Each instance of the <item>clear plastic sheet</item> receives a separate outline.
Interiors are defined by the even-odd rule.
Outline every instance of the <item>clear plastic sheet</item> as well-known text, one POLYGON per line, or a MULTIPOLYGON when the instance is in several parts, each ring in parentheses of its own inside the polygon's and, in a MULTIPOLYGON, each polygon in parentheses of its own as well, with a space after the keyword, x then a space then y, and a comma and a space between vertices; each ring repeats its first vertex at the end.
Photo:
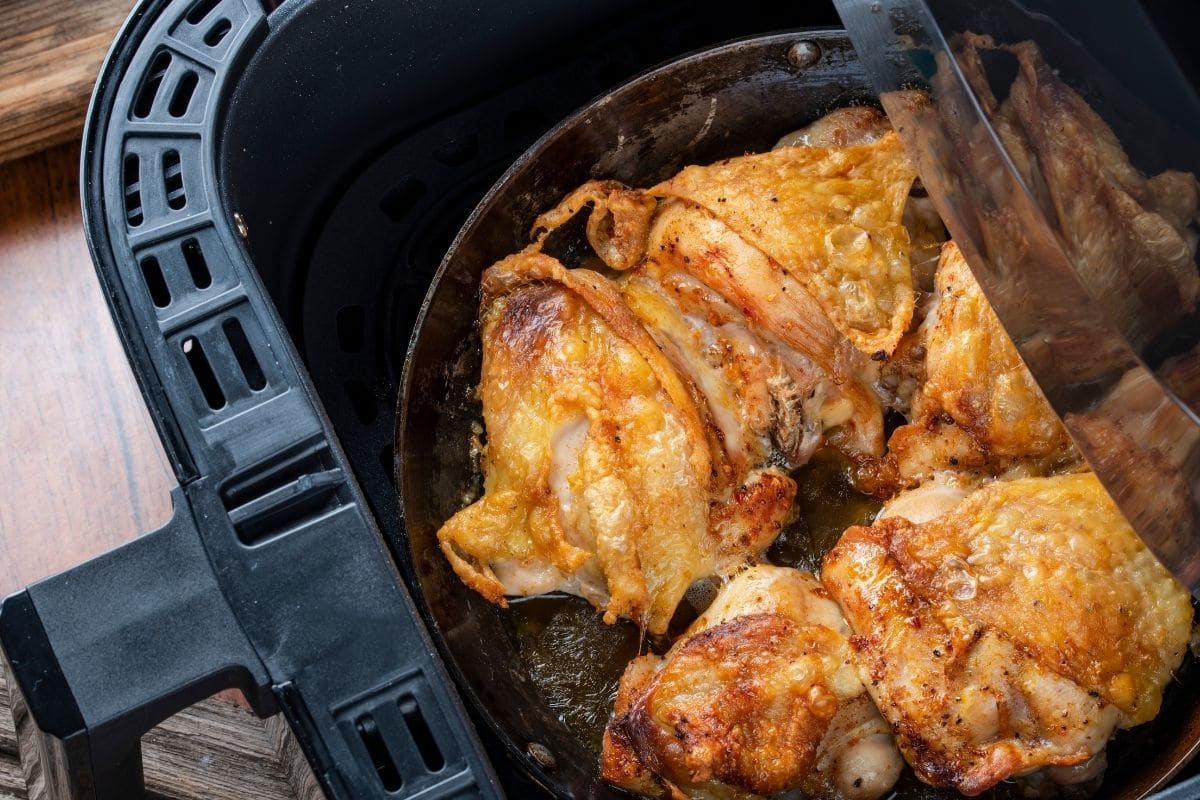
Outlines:
POLYGON ((1194 592, 1200 583, 1200 323, 1200 278, 1195 259, 1200 165, 1200 104, 1139 7, 1132 0, 1099 4, 1063 0, 1032 3, 938 0, 834 0, 851 38, 874 80, 883 105, 916 161, 922 181, 1025 362, 1085 456, 1135 528, 1160 559, 1194 592))

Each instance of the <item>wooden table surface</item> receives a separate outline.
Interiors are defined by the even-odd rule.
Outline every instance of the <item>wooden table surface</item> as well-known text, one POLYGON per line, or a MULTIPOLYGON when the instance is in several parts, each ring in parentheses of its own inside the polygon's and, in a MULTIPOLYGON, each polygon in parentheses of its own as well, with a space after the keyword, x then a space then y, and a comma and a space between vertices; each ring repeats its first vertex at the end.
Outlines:
MULTIPOLYGON (((105 51, 132 0, 0 0, 0 471, 0 597, 99 554, 167 521, 172 509, 168 493, 174 481, 108 313, 83 237, 79 195, 79 137, 88 94, 105 51)), ((315 798, 320 794, 285 725, 277 719, 261 721, 228 697, 209 700, 165 722, 146 736, 143 745, 148 786, 155 797, 206 800, 315 798)), ((0 675, 0 800, 43 797, 40 765, 28 755, 19 760, 15 722, 0 675)))

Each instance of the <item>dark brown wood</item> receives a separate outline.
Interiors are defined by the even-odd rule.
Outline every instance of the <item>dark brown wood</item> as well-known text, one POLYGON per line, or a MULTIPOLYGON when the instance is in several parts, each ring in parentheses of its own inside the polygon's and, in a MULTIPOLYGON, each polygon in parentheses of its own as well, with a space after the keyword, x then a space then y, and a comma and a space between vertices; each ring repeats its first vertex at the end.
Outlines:
POLYGON ((133 0, 4 0, 0 5, 0 164, 78 137, 82 127, 87 103, 102 60, 120 25, 132 8, 133 0))
MULTIPOLYGON (((0 596, 101 553, 165 522, 171 514, 169 491, 174 481, 105 305, 83 237, 78 187, 78 142, 0 166, 0 410, 0 545, 0 596)), ((264 722, 227 698, 207 700, 164 722, 143 738, 147 783, 154 797, 181 800, 288 800, 321 797, 286 725, 276 721, 264 722)), ((3 678, 0 674, 0 800, 26 799, 25 780, 30 779, 29 799, 40 799, 40 764, 32 757, 19 764, 17 737, 3 678)), ((30 12, 36 2, 0 3, 0 20, 6 20, 13 5, 30 12)))

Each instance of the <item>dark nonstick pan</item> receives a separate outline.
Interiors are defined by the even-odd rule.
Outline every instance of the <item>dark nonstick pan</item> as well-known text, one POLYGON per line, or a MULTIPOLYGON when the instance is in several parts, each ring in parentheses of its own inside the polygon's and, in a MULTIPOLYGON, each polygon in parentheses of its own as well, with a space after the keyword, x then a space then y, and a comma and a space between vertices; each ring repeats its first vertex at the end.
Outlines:
MULTIPOLYGON (((666 178, 686 165, 767 149, 782 135, 840 106, 874 102, 868 81, 845 34, 834 30, 807 30, 742 40, 684 57, 634 79, 596 100, 551 131, 508 170, 473 213, 442 263, 427 296, 410 345, 398 404, 397 478, 410 557, 403 566, 437 642, 466 697, 532 777, 559 797, 626 797, 598 779, 597 754, 583 736, 566 725, 535 683, 510 617, 466 588, 452 572, 437 546, 436 531, 461 506, 480 481, 469 445, 480 412, 473 393, 478 377, 480 347, 477 323, 479 275, 494 262, 526 245, 532 220, 577 185, 591 178, 611 178, 644 187, 666 178)), ((1200 742, 1200 675, 1188 659, 1155 722, 1119 736, 1110 746, 1107 780, 1098 797, 1138 798, 1162 786, 1186 764, 1200 742)), ((898 790, 901 797, 938 796, 910 780, 898 790)))

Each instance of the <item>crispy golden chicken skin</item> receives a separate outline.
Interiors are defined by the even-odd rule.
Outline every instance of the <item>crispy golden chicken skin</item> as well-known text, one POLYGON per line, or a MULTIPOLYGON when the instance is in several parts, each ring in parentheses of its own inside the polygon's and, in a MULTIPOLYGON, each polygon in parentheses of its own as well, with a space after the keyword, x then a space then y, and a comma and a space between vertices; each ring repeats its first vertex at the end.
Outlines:
POLYGON ((798 146, 832 148, 874 143, 892 131, 891 123, 883 112, 871 106, 849 106, 832 111, 810 124, 786 135, 777 142, 774 149, 798 146))
POLYGON ((605 735, 601 766, 605 779, 630 790, 655 796, 750 798, 799 787, 812 797, 876 798, 889 790, 903 764, 882 718, 867 699, 849 660, 848 630, 836 606, 812 575, 784 568, 757 565, 738 574, 720 592, 714 602, 664 657, 645 656, 633 661, 623 676, 614 714, 605 735))
POLYGON ((942 470, 972 471, 982 477, 996 475, 1015 469, 1030 474, 1041 474, 1079 462, 1078 455, 1058 417, 1044 397, 974 279, 958 247, 951 241, 944 246, 936 275, 936 307, 921 333, 925 352, 925 380, 913 400, 912 422, 896 430, 887 444, 902 485, 915 485, 942 470))
POLYGON ((485 274, 482 325, 484 356, 480 390, 487 433, 484 497, 456 514, 438 532, 443 552, 464 582, 501 606, 505 595, 527 595, 562 590, 580 594, 604 611, 607 622, 623 616, 661 634, 690 583, 714 570, 720 547, 709 531, 709 489, 713 471, 700 417, 686 388, 604 278, 584 270, 568 271, 548 256, 526 252, 500 262, 485 274))
POLYGON ((858 463, 878 458, 883 450, 882 407, 871 386, 878 370, 868 357, 891 351, 912 317, 914 293, 908 259, 909 241, 903 221, 908 192, 915 175, 885 117, 873 108, 839 109, 795 134, 796 145, 687 170, 648 191, 634 190, 613 181, 592 181, 576 189, 534 223, 535 247, 544 245, 550 233, 587 208, 587 240, 607 267, 627 272, 620 284, 626 301, 676 368, 689 381, 710 425, 710 449, 725 452, 728 487, 743 485, 747 473, 770 463, 799 467, 826 438, 858 463))
POLYGON ((1042 768, 1080 766, 1101 753, 1113 730, 1145 723, 1157 714, 1164 688, 1181 661, 1190 636, 1192 613, 1189 595, 1144 546, 1091 473, 993 482, 927 522, 915 523, 896 513, 869 527, 851 527, 825 559, 821 579, 842 608, 853 631, 854 660, 871 695, 896 732, 901 750, 923 781, 974 796, 1006 778, 1042 768))
POLYGON ((914 299, 908 236, 902 221, 908 194, 916 175, 895 132, 888 133, 869 143, 845 147, 789 147, 686 169, 648 191, 654 196, 678 198, 704 208, 773 260, 778 270, 795 278, 815 299, 833 325, 865 354, 892 351, 912 319, 914 299))
POLYGON ((720 431, 721 443, 732 464, 760 465, 772 459, 794 467, 804 464, 829 434, 846 450, 866 458, 882 452, 882 414, 878 400, 859 376, 869 362, 825 317, 819 305, 803 286, 707 210, 674 199, 664 202, 649 232, 650 249, 644 263, 621 278, 622 296, 677 369, 697 386, 720 431))

